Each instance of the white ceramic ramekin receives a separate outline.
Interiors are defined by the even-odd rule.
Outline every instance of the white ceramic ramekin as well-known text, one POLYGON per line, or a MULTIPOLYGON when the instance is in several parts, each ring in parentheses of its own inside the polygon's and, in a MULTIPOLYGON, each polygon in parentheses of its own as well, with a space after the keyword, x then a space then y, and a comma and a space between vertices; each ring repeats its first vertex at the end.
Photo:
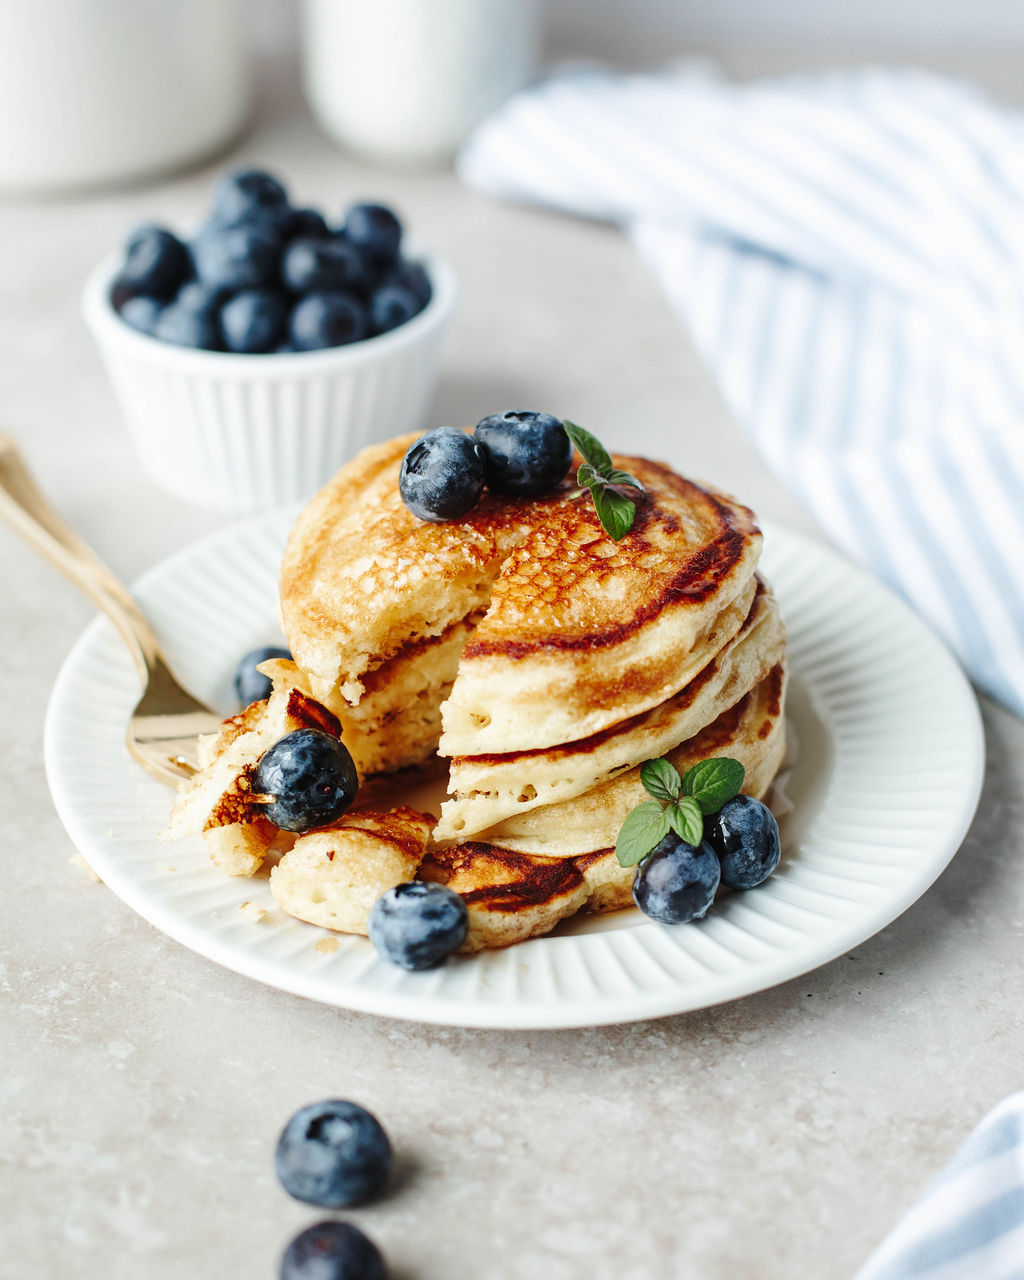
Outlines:
POLYGON ((94 335, 140 458, 151 477, 172 494, 193 505, 237 514, 250 513, 307 498, 364 445, 423 427, 438 368, 443 333, 458 294, 453 271, 437 259, 423 259, 434 292, 426 308, 411 320, 385 334, 341 347, 294 354, 243 355, 182 348, 144 335, 123 322, 110 302, 110 287, 119 262, 113 255, 97 267, 86 283, 83 301, 85 320, 94 335))

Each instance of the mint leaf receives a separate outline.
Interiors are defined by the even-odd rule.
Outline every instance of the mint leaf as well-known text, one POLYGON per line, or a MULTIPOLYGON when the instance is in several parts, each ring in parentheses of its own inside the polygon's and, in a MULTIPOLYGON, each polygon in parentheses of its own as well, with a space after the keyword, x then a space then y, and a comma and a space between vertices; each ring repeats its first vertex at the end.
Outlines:
POLYGON ((703 815, 697 802, 691 797, 685 796, 667 807, 666 814, 671 829, 685 842, 695 847, 699 845, 703 836, 703 815))
POLYGON ((666 812, 657 801, 652 799, 637 806, 628 814, 620 830, 616 843, 616 854, 621 867, 631 867, 642 861, 669 832, 670 826, 666 812))
POLYGON ((604 479, 607 483, 617 485, 628 486, 644 492, 644 488, 643 484, 630 474, 619 470, 612 469, 602 475, 604 479))
POLYGON ((685 795, 693 798, 703 814, 708 815, 715 813, 729 800, 739 793, 745 777, 745 767, 737 760, 726 757, 706 759, 693 766, 683 777, 682 784, 685 795))
POLYGON ((620 494, 595 482, 590 488, 596 512, 603 527, 613 541, 618 542, 631 530, 634 521, 636 508, 634 503, 620 494))
POLYGON ((647 760, 640 767, 640 777, 643 787, 654 799, 665 802, 673 802, 679 797, 681 790, 681 778, 674 766, 666 758, 647 760))
POLYGON ((578 470, 576 479, 579 486, 584 487, 591 487, 596 484, 603 485, 604 479, 592 464, 588 463, 583 463, 578 470))
POLYGON ((603 475, 612 469, 612 460, 606 449, 590 432, 565 419, 562 425, 572 443, 584 458, 586 462, 591 464, 599 473, 603 475))

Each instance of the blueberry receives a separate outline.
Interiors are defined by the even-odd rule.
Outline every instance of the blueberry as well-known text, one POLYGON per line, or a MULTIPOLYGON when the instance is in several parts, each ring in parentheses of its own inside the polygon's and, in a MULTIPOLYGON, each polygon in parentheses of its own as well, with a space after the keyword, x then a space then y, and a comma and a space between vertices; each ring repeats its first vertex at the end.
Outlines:
POLYGON ((430 301, 432 294, 432 286, 426 270, 421 263, 401 260, 386 277, 384 283, 398 285, 412 293, 418 300, 421 310, 430 301))
POLYGON ((152 335, 162 309, 162 303, 156 299, 142 294, 128 299, 120 308, 121 318, 132 327, 141 332, 152 335))
POLYGON ((252 650, 243 655, 236 667, 234 678, 234 687, 241 706, 247 706, 254 702, 267 700, 271 692, 273 686, 270 678, 257 670, 259 664, 274 659, 291 659, 292 655, 288 649, 271 646, 264 646, 252 650))
POLYGON ((155 225, 145 225, 136 229, 128 239, 125 250, 125 259, 112 288, 114 305, 120 308, 129 297, 144 295, 167 301, 175 294, 180 286, 192 273, 192 261, 188 248, 170 231, 155 225))
POLYGON ((227 295, 227 290, 203 284, 197 281, 191 281, 182 286, 174 301, 191 309, 217 311, 227 295))
POLYGON ((344 233, 348 241, 374 263, 380 266, 389 265, 397 259, 402 237, 402 227, 400 221, 391 209, 385 206, 373 204, 357 204, 348 209, 344 225, 344 233))
POLYGON ((302 294, 318 291, 360 291, 366 283, 366 274, 362 257, 351 245, 339 238, 320 240, 303 237, 292 241, 285 251, 281 261, 281 275, 286 286, 295 293, 302 294))
POLYGON ((325 239, 330 238, 331 232, 324 218, 317 210, 310 208, 292 209, 285 228, 288 239, 300 238, 325 239))
POLYGON ((207 228, 193 243, 193 254, 200 281, 209 286, 226 290, 236 290, 261 287, 275 283, 279 252, 278 243, 266 229, 256 225, 243 225, 225 229, 207 228))
POLYGON ((191 285, 186 285, 175 300, 163 309, 155 323, 153 336, 163 341, 176 345, 198 349, 219 350, 224 346, 215 301, 215 296, 200 287, 194 289, 191 285))
POLYGON ((215 187, 212 203, 213 220, 226 228, 244 223, 263 220, 282 226, 286 224, 291 213, 285 189, 278 179, 266 171, 250 169, 226 174, 215 187))
POLYGON ((479 449, 465 433, 452 427, 440 427, 426 434, 413 443, 404 456, 399 477, 399 487, 402 500, 410 511, 421 519, 436 522, 460 519, 476 505, 482 493, 485 480, 484 463, 479 449))
POLYGON ((305 1229, 291 1241, 282 1258, 279 1276, 281 1280, 386 1280, 386 1270, 382 1255, 370 1239, 354 1225, 342 1221, 328 1220, 305 1229))
POLYGON ((285 735, 266 751, 256 767, 252 786, 255 792, 277 798, 261 808, 264 816, 280 829, 301 832, 333 822, 350 807, 358 789, 358 778, 350 753, 338 739, 320 730, 300 729, 285 735))
POLYGON ((777 822, 768 807, 753 797, 739 795, 726 803, 719 812, 705 819, 705 839, 720 858, 722 881, 731 888, 740 889, 752 888, 766 880, 779 864, 781 853, 780 837, 777 822))
POLYGON ((341 292, 316 292, 304 296, 292 309, 289 325, 289 340, 299 350, 311 350, 338 346, 359 340, 366 336, 367 322, 365 310, 358 300, 350 294, 341 292))
POLYGON ((225 345, 228 351, 251 354, 271 352, 284 337, 287 325, 288 309, 283 297, 275 291, 264 289, 242 291, 233 296, 221 309, 220 319, 225 345))
POLYGON ((371 328, 374 333, 383 333, 402 325, 419 312, 422 308, 414 294, 400 285, 394 284, 385 284, 374 292, 370 301, 370 320, 371 328))
POLYGON ((332 1099, 304 1106, 292 1116, 281 1133, 275 1152, 275 1171, 284 1189, 296 1199, 324 1208, 336 1209, 366 1202, 380 1193, 388 1179, 392 1158, 391 1146, 383 1127, 369 1111, 350 1101, 332 1099))
POLYGON ((404 969, 416 971, 436 967, 461 946, 468 933, 468 913, 463 899, 452 890, 440 884, 416 881, 398 885, 384 893, 374 904, 370 912, 368 930, 371 942, 383 958, 404 969))
POLYGON ((559 420, 549 414, 530 411, 510 411, 488 416, 478 423, 474 431, 474 438, 484 447, 488 486, 492 491, 512 496, 532 497, 551 490, 565 477, 571 464, 573 452, 571 443, 559 420))
POLYGON ((671 832, 657 845, 652 853, 639 867, 634 878, 633 891, 634 902, 646 916, 665 924, 679 924, 702 918, 712 903, 719 884, 721 873, 718 857, 708 843, 702 842, 696 849, 671 832))

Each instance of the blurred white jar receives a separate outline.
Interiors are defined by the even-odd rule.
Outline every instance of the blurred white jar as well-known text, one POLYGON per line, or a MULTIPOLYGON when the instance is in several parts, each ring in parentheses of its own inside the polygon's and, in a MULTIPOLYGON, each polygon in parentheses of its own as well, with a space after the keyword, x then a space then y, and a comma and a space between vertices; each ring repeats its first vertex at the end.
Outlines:
POLYGON ((539 0, 305 0, 304 71, 307 95, 314 114, 324 129, 342 145, 380 159, 400 163, 430 163, 448 158, 471 129, 529 79, 536 65, 539 30, 539 0))
POLYGON ((0 189, 27 191, 55 190, 127 180, 174 168, 220 149, 242 129, 248 112, 249 60, 245 24, 245 0, 0 0, 0 189))

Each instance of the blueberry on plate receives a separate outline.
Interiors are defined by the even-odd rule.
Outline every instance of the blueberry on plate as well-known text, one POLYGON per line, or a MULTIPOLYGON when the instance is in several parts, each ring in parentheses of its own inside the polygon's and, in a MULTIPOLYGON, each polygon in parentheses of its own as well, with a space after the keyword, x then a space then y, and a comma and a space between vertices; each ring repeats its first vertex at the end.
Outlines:
POLYGON ((217 307, 217 293, 189 284, 182 289, 177 298, 162 310, 154 323, 153 336, 171 344, 198 349, 221 350, 223 345, 217 307))
POLYGON ((188 248, 171 232, 157 225, 144 225, 136 229, 130 236, 125 247, 125 258, 112 288, 112 296, 115 306, 120 308, 129 297, 143 295, 167 301, 192 274, 192 261, 188 248))
POLYGON ((289 240, 301 237, 317 239, 329 239, 332 233, 321 213, 311 208, 291 209, 285 230, 289 240))
POLYGON ((422 308, 416 296, 409 290, 397 284, 384 284, 372 293, 369 309, 371 331, 376 334, 387 332, 405 323, 418 313, 422 308))
POLYGON ((341 238, 321 239, 302 237, 292 241, 284 252, 281 262, 281 276, 288 289, 299 294, 327 291, 360 291, 367 282, 363 259, 359 252, 341 238))
POLYGON ((696 848, 671 833, 660 841, 651 854, 639 867, 634 877, 633 900, 643 913, 656 921, 667 924, 679 924, 702 918, 712 903, 721 878, 719 860, 713 849, 704 841, 696 848))
POLYGON ((404 456, 399 477, 400 494, 405 505, 413 514, 426 521, 439 522, 459 519, 470 511, 479 500, 485 484, 485 468, 480 450, 471 437, 454 427, 440 427, 426 434, 413 443, 404 456))
POLYGON ((371 909, 368 926, 369 939, 380 955, 389 962, 407 970, 416 971, 436 967, 461 946, 468 934, 468 913, 464 900, 451 889, 436 883, 413 881, 396 886, 379 897, 371 909))
POLYGON ((286 190, 279 180, 268 172, 257 169, 248 169, 225 174, 215 188, 212 201, 212 219, 223 227, 235 226, 242 223, 264 221, 280 226, 286 225, 291 213, 286 190))
POLYGON ((208 286, 231 291, 272 285, 276 280, 279 251, 278 242, 265 228, 255 224, 224 228, 207 228, 193 243, 192 251, 200 281, 208 286))
POLYGON ((375 204, 357 204, 348 209, 344 225, 344 235, 352 245, 378 266, 388 266, 398 258, 402 235, 402 226, 394 212, 386 206, 375 204))
POLYGON ((220 320, 225 346, 228 351, 247 354, 265 353, 274 350, 283 338, 287 329, 288 309, 283 297, 275 291, 267 289, 243 290, 229 299, 221 308, 220 320))
POLYGON ((241 706, 248 706, 254 702, 267 700, 272 690, 272 680, 257 669, 261 663, 275 659, 291 659, 291 652, 283 647, 263 646, 252 650, 244 654, 237 664, 234 677, 234 688, 241 706))
POLYGON ((492 491, 511 496, 532 497, 554 489, 568 473, 573 455, 572 445, 560 421, 549 414, 530 411, 509 411, 487 416, 477 424, 473 436, 484 449, 488 486, 492 491))
POLYGON ((360 340, 366 336, 367 324, 365 308, 352 294, 341 292, 314 292, 300 299, 292 310, 289 323, 289 340, 297 350, 311 350, 334 347, 360 340))
POLYGON ((285 735, 266 751, 257 764, 252 785, 254 792, 275 797, 273 801, 262 806, 262 814, 279 829, 301 832, 333 822, 350 807, 358 789, 358 777, 350 754, 340 740, 320 730, 300 729, 285 735))
POLYGON ((382 1255, 370 1239, 354 1225, 343 1221, 328 1220, 316 1224, 300 1232, 287 1247, 281 1261, 279 1280, 386 1280, 386 1270, 382 1255))
POLYGON ((740 889, 753 888, 767 879, 778 866, 781 856, 781 846, 778 826, 774 816, 765 804, 751 796, 739 795, 725 803, 719 812, 705 819, 704 839, 714 849, 720 860, 722 881, 731 888, 740 889))
POLYGON ((304 1106, 292 1116, 281 1133, 275 1152, 275 1171, 282 1186, 295 1199, 324 1208, 336 1209, 366 1202, 380 1193, 388 1179, 392 1158, 391 1146, 386 1133, 376 1118, 364 1108, 350 1101, 332 1099, 304 1106))
POLYGON ((128 298, 121 307, 119 314, 126 323, 140 332, 153 335, 160 314, 163 308, 163 304, 155 298, 143 295, 128 298))

